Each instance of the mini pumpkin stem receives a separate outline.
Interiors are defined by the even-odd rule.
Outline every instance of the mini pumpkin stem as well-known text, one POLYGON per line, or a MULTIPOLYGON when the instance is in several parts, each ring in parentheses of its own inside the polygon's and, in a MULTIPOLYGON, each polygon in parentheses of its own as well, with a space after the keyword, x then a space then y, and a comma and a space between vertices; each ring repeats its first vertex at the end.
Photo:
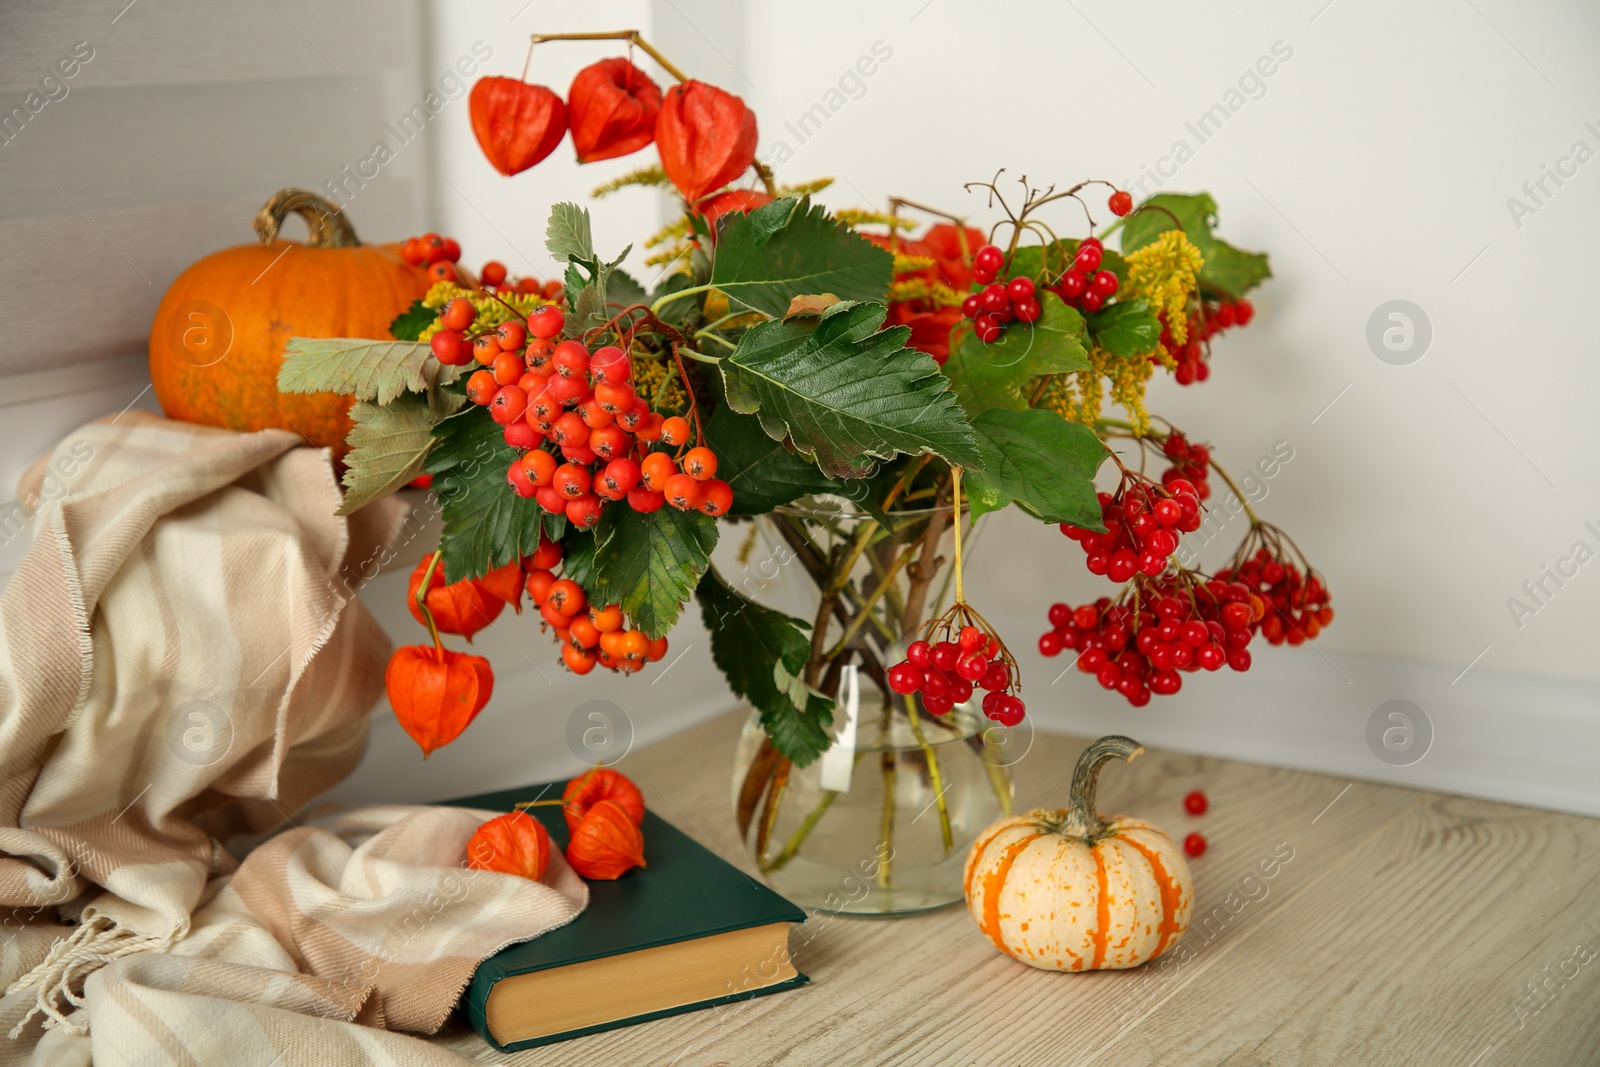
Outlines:
POLYGON ((306 222, 309 232, 308 247, 323 248, 357 247, 362 244, 347 216, 329 200, 311 191, 295 188, 285 188, 272 195, 253 220, 252 225, 262 244, 269 245, 277 238, 280 227, 290 213, 299 214, 306 222))
POLYGON ((1101 765, 1114 757, 1129 761, 1145 751, 1142 746, 1130 738, 1120 735, 1108 735, 1091 743, 1080 756, 1075 769, 1069 791, 1069 801, 1060 831, 1064 835, 1090 840, 1104 836, 1107 827, 1097 811, 1096 794, 1101 765))

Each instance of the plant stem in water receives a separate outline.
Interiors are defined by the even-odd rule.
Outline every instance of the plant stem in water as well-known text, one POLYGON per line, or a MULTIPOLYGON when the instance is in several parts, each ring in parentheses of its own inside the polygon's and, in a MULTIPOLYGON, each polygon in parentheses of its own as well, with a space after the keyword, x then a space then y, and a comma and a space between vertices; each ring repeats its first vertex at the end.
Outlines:
POLYGON ((935 792, 935 801, 939 815, 942 841, 947 856, 953 847, 953 837, 937 753, 928 743, 923 732, 913 697, 907 693, 905 697, 908 721, 912 732, 925 756, 929 770, 930 783, 935 792))

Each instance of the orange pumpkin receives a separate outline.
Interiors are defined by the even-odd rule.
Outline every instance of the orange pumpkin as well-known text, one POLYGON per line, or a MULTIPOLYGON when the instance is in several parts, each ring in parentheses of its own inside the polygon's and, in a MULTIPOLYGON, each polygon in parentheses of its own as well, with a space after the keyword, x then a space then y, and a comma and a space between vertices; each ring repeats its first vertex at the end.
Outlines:
POLYGON ((1079 759, 1070 790, 1068 807, 1058 810, 1039 809, 1000 820, 980 835, 969 854, 965 870, 966 901, 973 919, 999 950, 1027 964, 1046 970, 1076 971, 1135 967, 1160 955, 1186 932, 1194 903, 1190 872, 1179 848, 1165 832, 1144 821, 1120 815, 1106 821, 1096 812, 1095 793, 1101 764, 1114 757, 1130 760, 1144 750, 1134 740, 1110 735, 1091 744, 1079 759))
POLYGON ((291 336, 385 338, 392 320, 430 288, 425 271, 402 260, 394 246, 362 246, 348 218, 327 200, 305 190, 285 189, 271 197, 253 221, 260 243, 229 248, 206 257, 185 270, 169 288, 154 319, 149 342, 150 371, 156 397, 167 417, 249 432, 270 427, 288 429, 343 457, 352 399, 334 394, 279 394, 276 381, 287 342, 291 336), (279 228, 290 212, 303 216, 311 233, 306 244, 277 239, 279 228))

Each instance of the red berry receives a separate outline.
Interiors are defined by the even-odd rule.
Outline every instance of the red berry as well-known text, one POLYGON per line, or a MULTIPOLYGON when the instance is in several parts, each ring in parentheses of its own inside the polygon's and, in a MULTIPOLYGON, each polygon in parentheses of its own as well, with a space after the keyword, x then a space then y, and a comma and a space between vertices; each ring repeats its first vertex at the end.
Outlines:
POLYGON ((1092 245, 1086 240, 1080 246, 1075 256, 1073 266, 1087 274, 1098 269, 1103 261, 1103 255, 1099 241, 1092 245))
POLYGON ((1077 269, 1073 269, 1066 272, 1061 279, 1058 286, 1060 294, 1065 300, 1077 300, 1083 297, 1089 287, 1085 272, 1077 269))
POLYGON ((463 341, 462 335, 458 331, 446 328, 435 333, 430 340, 430 347, 433 354, 440 363, 448 365, 464 365, 472 359, 471 349, 463 341))
POLYGON ((559 446, 580 446, 586 444, 591 430, 576 411, 567 411, 554 420, 550 436, 559 446))
POLYGON ((489 405, 490 412, 495 421, 502 425, 506 425, 523 417, 527 406, 527 394, 517 385, 504 385, 495 393, 489 405))
POLYGON ((520 496, 525 498, 536 496, 537 488, 528 478, 523 468, 520 459, 512 462, 507 472, 507 480, 515 492, 520 496))
POLYGON ((502 350, 509 352, 519 351, 523 346, 526 340, 527 330, 520 321, 510 320, 497 326, 495 332, 495 338, 502 350))
POLYGON ((1183 802, 1185 810, 1192 815, 1200 815, 1207 811, 1209 804, 1206 794, 1197 790, 1191 792, 1186 795, 1183 802))
MULTIPOLYGON (((535 449, 522 457, 521 464, 530 481, 535 485, 541 487, 550 485, 554 473, 558 466, 557 462, 551 454, 541 449, 535 449)), ((554 564, 544 564, 545 569, 554 564)))
POLYGON ((1011 279, 1007 286, 1007 293, 1013 303, 1029 299, 1034 296, 1036 287, 1033 279, 1023 276, 1011 279))
POLYGON ((1108 297, 1116 292, 1119 284, 1117 276, 1109 270, 1097 270, 1090 281, 1091 291, 1098 293, 1103 297, 1108 297))
POLYGON ((986 275, 991 278, 998 274, 1004 263, 1004 257, 1002 252, 997 246, 986 244, 978 249, 974 256, 973 266, 975 273, 986 275))
POLYGON ((1110 195, 1108 206, 1111 212, 1120 217, 1128 215, 1133 208, 1133 200, 1130 193, 1119 190, 1110 195))
POLYGON ((642 485, 627 493, 628 505, 635 511, 641 513, 649 513, 660 509, 666 503, 664 494, 650 489, 642 485))
POLYGON ((964 299, 961 305, 962 313, 965 318, 972 319, 976 319, 981 312, 981 300, 979 294, 971 294, 964 299))
POLYGON ((544 435, 537 429, 524 420, 520 419, 505 425, 503 432, 503 438, 508 445, 521 451, 525 451, 536 447, 544 440, 544 435))
POLYGON ((496 381, 492 372, 488 370, 478 370, 469 377, 465 388, 468 399, 477 405, 484 406, 489 404, 500 387, 496 381))
POLYGON ((679 416, 672 416, 664 420, 661 427, 660 439, 663 444, 675 447, 686 443, 689 438, 691 429, 687 420, 679 416))
POLYGON ((1092 290, 1085 293, 1081 299, 1080 303, 1081 309, 1090 312, 1098 311, 1103 305, 1105 297, 1100 293, 1092 290))
POLYGON ((1038 642, 1038 648, 1041 655, 1048 657, 1054 657, 1062 651, 1063 645, 1060 635, 1052 631, 1041 635, 1038 642))
POLYGON ((703 513, 713 517, 719 517, 724 514, 731 508, 733 501, 733 491, 728 483, 719 479, 712 478, 701 483, 701 497, 698 509, 703 513))
POLYGON ((1012 677, 1010 668, 1004 662, 996 662, 988 665, 979 682, 980 687, 988 691, 1003 691, 1010 687, 1012 677))
POLYGON ((618 498, 626 495, 639 485, 641 476, 639 466, 632 459, 622 457, 610 461, 601 473, 600 482, 607 490, 618 498))
POLYGON ((444 328, 456 331, 465 331, 476 318, 476 309, 470 301, 464 298, 455 298, 448 302, 440 316, 440 323, 444 328))
POLYGON ((551 484, 555 490, 568 500, 575 499, 589 493, 591 486, 591 474, 585 467, 571 463, 562 463, 553 473, 551 484))
POLYGON ((560 334, 565 324, 564 312, 553 305, 546 305, 535 309, 529 316, 527 322, 527 330, 537 339, 548 340, 560 334))
POLYGON ((596 350, 590 360, 590 371, 598 383, 616 386, 628 381, 632 372, 631 362, 627 354, 619 347, 609 345, 596 350))
POLYGON ((580 529, 590 529, 598 523, 603 505, 599 497, 592 493, 587 493, 579 497, 571 500, 566 504, 565 513, 569 523, 580 529))
POLYGON ((689 450, 683 457, 681 464, 682 470, 697 480, 706 481, 715 475, 718 464, 716 455, 708 448, 701 446, 689 450))
POLYGON ((909 694, 921 688, 923 678, 922 673, 918 668, 905 661, 892 667, 888 673, 888 684, 896 692, 902 694, 909 694))
POLYGON ((591 359, 589 351, 580 341, 565 341, 555 347, 552 363, 556 373, 563 377, 585 380, 589 370, 591 359))
POLYGON ((700 504, 702 492, 699 482, 690 475, 681 473, 673 475, 666 480, 663 491, 669 504, 679 510, 697 510, 700 504))
POLYGON ((499 286, 505 282, 507 275, 507 268, 498 261, 491 260, 485 263, 479 273, 480 279, 486 286, 499 286))
POLYGON ((911 643, 907 648, 906 661, 917 668, 927 668, 931 662, 931 648, 927 641, 919 640, 911 643))
POLYGON ((1196 832, 1186 836, 1184 840, 1184 850, 1190 857, 1197 857, 1203 854, 1209 845, 1203 834, 1196 832))

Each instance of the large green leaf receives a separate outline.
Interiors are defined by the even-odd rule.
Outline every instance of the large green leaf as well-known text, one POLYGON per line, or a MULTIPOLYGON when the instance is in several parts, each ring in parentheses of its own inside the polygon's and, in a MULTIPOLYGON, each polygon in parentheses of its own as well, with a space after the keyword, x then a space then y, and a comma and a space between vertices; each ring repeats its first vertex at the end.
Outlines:
POLYGON ((889 459, 897 455, 932 453, 960 466, 981 466, 969 424, 935 363, 924 353, 904 346, 911 332, 904 326, 878 331, 887 313, 882 304, 839 303, 819 317, 761 323, 745 332, 736 351, 721 361, 728 403, 740 414, 758 414, 762 428, 773 440, 791 439, 798 452, 815 458, 823 473, 836 477, 860 477, 871 468, 873 459, 889 459))
POLYGON ((823 474, 816 464, 769 437, 763 430, 757 417, 737 414, 727 403, 716 407, 706 426, 708 443, 718 457, 718 476, 729 483, 734 492, 730 515, 758 515, 811 494, 841 491, 841 483, 823 474))
POLYGON ((1052 411, 1037 409, 1018 411, 993 408, 972 421, 986 463, 983 470, 969 473, 964 481, 974 518, 1015 502, 1043 520, 1054 523, 1066 522, 1096 530, 1104 530, 1093 478, 1109 452, 1089 427, 1066 420, 1052 411))
POLYGON ((294 337, 289 340, 278 377, 278 390, 290 393, 334 392, 385 405, 407 392, 432 394, 438 386, 456 381, 464 368, 440 364, 426 343, 337 338, 321 339, 294 337))
POLYGON ((784 198, 744 215, 729 216, 718 235, 710 282, 734 303, 757 310, 775 318, 783 315, 796 295, 831 293, 846 301, 883 299, 892 278, 893 256, 829 216, 825 208, 804 199, 784 198))
POLYGON ((351 449, 346 456, 342 481, 347 490, 338 514, 349 514, 369 502, 397 491, 421 473, 424 461, 434 443, 431 431, 438 418, 423 398, 407 394, 383 406, 360 400, 349 410, 354 425, 346 438, 351 449))
POLYGON ((1160 338, 1161 324, 1144 299, 1119 301, 1091 314, 1087 320, 1088 330, 1095 344, 1116 356, 1127 357, 1148 353, 1156 348, 1160 338))
POLYGON ((713 568, 697 591, 704 624, 710 635, 712 658, 724 675, 732 691, 758 709, 764 729, 779 752, 801 767, 815 760, 832 743, 826 728, 832 721, 833 701, 793 682, 803 671, 809 654, 807 623, 757 603, 736 592, 713 568))
POLYGON ((432 488, 441 503, 443 528, 441 542, 446 579, 451 582, 473 578, 536 550, 542 528, 551 539, 559 539, 565 527, 565 518, 544 512, 533 499, 518 496, 507 482, 507 470, 520 453, 504 443, 503 430, 484 408, 473 407, 438 424, 433 431, 435 443, 424 466, 433 476, 432 488))
POLYGON ((1042 314, 1033 325, 1017 322, 1008 323, 994 344, 983 344, 969 329, 944 368, 961 403, 972 417, 992 408, 1026 409, 1032 384, 1038 376, 1089 368, 1085 344, 1085 325, 1082 316, 1050 291, 1041 296, 1042 314))
POLYGON ((711 552, 719 536, 715 520, 701 513, 664 507, 648 513, 637 512, 622 502, 607 505, 595 530, 595 588, 590 590, 591 598, 603 604, 619 603, 635 625, 652 638, 664 636, 677 621, 685 604, 708 566, 711 552))
MULTIPOLYGON (((1241 296, 1271 275, 1267 254, 1239 250, 1213 234, 1217 209, 1215 201, 1208 193, 1188 194, 1160 193, 1146 201, 1144 206, 1164 208, 1178 219, 1191 242, 1195 244, 1204 259, 1200 280, 1202 284, 1235 297, 1241 296)), ((1142 210, 1128 218, 1123 224, 1121 243, 1124 254, 1147 245, 1164 232, 1175 228, 1173 221, 1164 211, 1142 210)))

